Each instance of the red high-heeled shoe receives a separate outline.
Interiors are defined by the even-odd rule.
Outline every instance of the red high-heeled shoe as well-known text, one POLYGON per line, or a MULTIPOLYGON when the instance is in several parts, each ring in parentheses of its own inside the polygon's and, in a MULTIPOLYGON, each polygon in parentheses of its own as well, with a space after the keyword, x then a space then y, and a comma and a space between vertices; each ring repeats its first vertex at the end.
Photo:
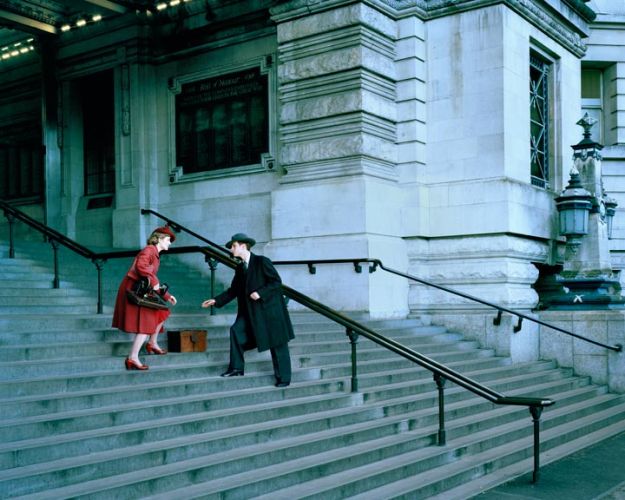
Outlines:
POLYGON ((125 362, 125 366, 127 370, 147 370, 149 369, 148 365, 138 363, 126 357, 125 362))
POLYGON ((148 344, 145 345, 146 351, 149 354, 163 355, 167 354, 167 351, 162 349, 158 347, 153 346, 148 343, 148 344))

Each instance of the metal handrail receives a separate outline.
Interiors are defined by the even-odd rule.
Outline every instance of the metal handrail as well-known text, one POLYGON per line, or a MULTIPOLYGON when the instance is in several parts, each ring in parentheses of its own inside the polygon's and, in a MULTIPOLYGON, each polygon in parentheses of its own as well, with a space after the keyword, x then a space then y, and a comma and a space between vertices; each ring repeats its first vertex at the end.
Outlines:
MULTIPOLYGON (((495 404, 527 406, 533 419, 534 437, 534 462, 533 481, 537 482, 539 475, 540 433, 540 416, 544 408, 554 404, 553 400, 545 398, 517 397, 508 397, 491 389, 484 385, 457 372, 442 364, 376 332, 331 308, 285 285, 282 285, 284 295, 320 314, 345 327, 352 349, 352 392, 358 391, 356 346, 359 334, 432 372, 438 390, 439 404, 439 418, 438 441, 439 445, 446 445, 446 437, 444 413, 444 385, 448 380, 495 404)), ((101 273, 103 264, 107 259, 134 256, 138 250, 125 250, 97 253, 81 245, 55 230, 39 222, 0 199, 0 208, 3 208, 10 225, 10 248, 13 250, 13 241, 12 226, 14 219, 19 219, 43 234, 51 242, 55 252, 55 287, 58 288, 58 261, 57 257, 58 243, 62 244, 81 256, 91 259, 98 271, 98 313, 102 314, 102 290, 101 273)), ((226 249, 177 223, 151 210, 142 209, 142 214, 150 213, 164 220, 176 231, 184 231, 206 243, 210 247, 188 246, 169 250, 168 253, 202 252, 208 262, 220 262, 234 270, 238 263, 226 249)), ((381 261, 370 259, 356 259, 360 262, 355 264, 356 271, 360 272, 358 265, 362 262, 371 262, 381 266, 381 261)), ((214 286, 214 274, 215 266, 211 265, 211 281, 214 286)), ((335 260, 322 263, 338 262, 335 260)))
POLYGON ((519 322, 514 328, 515 333, 520 331, 522 319, 526 319, 535 323, 552 329, 586 342, 617 352, 622 352, 623 348, 622 344, 609 345, 583 336, 520 312, 482 299, 460 291, 424 280, 415 276, 385 266, 382 261, 378 259, 362 258, 356 258, 352 259, 313 259, 286 261, 274 261, 274 265, 307 265, 311 274, 316 274, 315 266, 326 264, 343 264, 350 263, 354 265, 356 272, 360 273, 362 268, 362 264, 368 263, 374 265, 368 269, 370 273, 374 272, 378 267, 385 271, 425 285, 436 288, 495 309, 499 312, 492 322, 497 326, 500 322, 502 313, 504 312, 519 317, 519 322))
MULTIPOLYGON (((105 252, 95 252, 62 234, 56 230, 45 225, 4 201, 0 199, 0 209, 4 210, 4 214, 9 223, 9 257, 14 259, 15 255, 13 232, 13 224, 16 219, 21 221, 42 234, 52 246, 54 253, 54 271, 53 288, 60 288, 58 253, 59 243, 80 256, 91 260, 97 271, 97 314, 103 314, 102 272, 104 264, 108 259, 134 257, 139 250, 121 250, 105 252)), ((170 248, 166 253, 170 254, 201 253, 201 248, 197 246, 170 248)))
MULTIPOLYGON (((438 389, 439 403, 439 420, 438 441, 440 446, 446 444, 446 437, 444 421, 444 387, 446 379, 497 405, 508 405, 527 406, 533 419, 534 437, 534 459, 533 482, 537 482, 539 477, 540 427, 540 416, 544 408, 555 404, 553 400, 546 398, 520 397, 509 397, 497 392, 478 382, 444 365, 405 346, 394 340, 384 336, 322 303, 282 283, 282 289, 285 296, 345 327, 352 346, 352 392, 357 391, 356 345, 358 336, 361 335, 432 372, 438 389)), ((142 213, 154 215, 166 221, 172 228, 190 234, 208 244, 211 248, 200 248, 203 253, 233 269, 238 265, 237 261, 222 247, 153 210, 142 209, 142 213)), ((371 259, 357 259, 363 262, 371 259)), ((380 265, 381 261, 375 261, 380 265)))
MULTIPOLYGON (((44 235, 50 241, 56 241, 60 243, 86 258, 93 259, 96 253, 83 246, 54 229, 47 226, 33 218, 4 201, 0 199, 0 206, 3 210, 5 215, 9 221, 10 228, 12 231, 12 223, 14 219, 18 219, 44 235)), ((15 255, 13 238, 10 236, 10 244, 9 255, 12 259, 15 255)))

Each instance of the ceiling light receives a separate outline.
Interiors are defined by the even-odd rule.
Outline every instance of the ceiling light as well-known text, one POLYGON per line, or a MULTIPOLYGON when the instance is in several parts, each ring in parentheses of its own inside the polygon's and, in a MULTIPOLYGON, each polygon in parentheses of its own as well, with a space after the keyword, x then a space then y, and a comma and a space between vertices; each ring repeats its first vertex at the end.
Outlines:
POLYGON ((165 9, 167 8, 167 4, 163 2, 156 5, 156 9, 160 11, 165 9))
POLYGON ((15 42, 9 45, 4 46, 0 47, 0 60, 2 61, 7 60, 13 57, 28 53, 35 50, 35 48, 33 44, 30 43, 34 41, 34 38, 30 38, 19 42, 15 42))
POLYGON ((82 27, 86 25, 87 23, 85 19, 80 19, 76 21, 76 26, 78 27, 82 27))
POLYGON ((93 15, 92 20, 95 22, 100 21, 102 18, 103 17, 99 14, 95 14, 97 15, 93 15))
POLYGON ((172 7, 180 4, 180 0, 171 0, 169 3, 170 7, 171 5, 172 7))
POLYGON ((68 24, 66 24, 61 26, 61 31, 65 32, 70 30, 71 28, 72 27, 68 24))

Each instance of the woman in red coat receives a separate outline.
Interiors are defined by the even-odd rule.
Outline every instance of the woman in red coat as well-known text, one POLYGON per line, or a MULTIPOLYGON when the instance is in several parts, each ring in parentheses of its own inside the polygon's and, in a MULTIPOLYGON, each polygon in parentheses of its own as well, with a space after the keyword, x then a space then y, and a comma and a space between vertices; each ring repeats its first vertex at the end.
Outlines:
MULTIPOLYGON (((157 336, 163 329, 163 324, 171 312, 167 309, 162 310, 141 307, 130 302, 127 297, 127 293, 141 277, 148 277, 151 288, 159 291, 160 285, 157 275, 160 263, 160 252, 168 249, 175 240, 175 235, 168 226, 156 228, 148 239, 146 247, 140 251, 120 285, 117 296, 113 317, 112 326, 124 331, 135 335, 129 356, 125 360, 126 369, 147 370, 148 366, 141 363, 138 357, 139 352, 146 339, 150 338, 145 350, 150 354, 164 355, 168 352, 158 347, 157 336)), ((177 301, 173 295, 165 292, 164 299, 175 305, 177 301)))

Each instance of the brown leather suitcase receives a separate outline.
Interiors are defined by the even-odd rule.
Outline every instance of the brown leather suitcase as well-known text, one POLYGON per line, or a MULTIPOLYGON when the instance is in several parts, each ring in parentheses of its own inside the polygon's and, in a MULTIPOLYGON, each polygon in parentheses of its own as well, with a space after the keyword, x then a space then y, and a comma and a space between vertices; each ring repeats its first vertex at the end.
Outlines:
POLYGON ((174 330, 167 332, 167 338, 168 350, 171 352, 205 352, 207 345, 207 330, 174 330))

